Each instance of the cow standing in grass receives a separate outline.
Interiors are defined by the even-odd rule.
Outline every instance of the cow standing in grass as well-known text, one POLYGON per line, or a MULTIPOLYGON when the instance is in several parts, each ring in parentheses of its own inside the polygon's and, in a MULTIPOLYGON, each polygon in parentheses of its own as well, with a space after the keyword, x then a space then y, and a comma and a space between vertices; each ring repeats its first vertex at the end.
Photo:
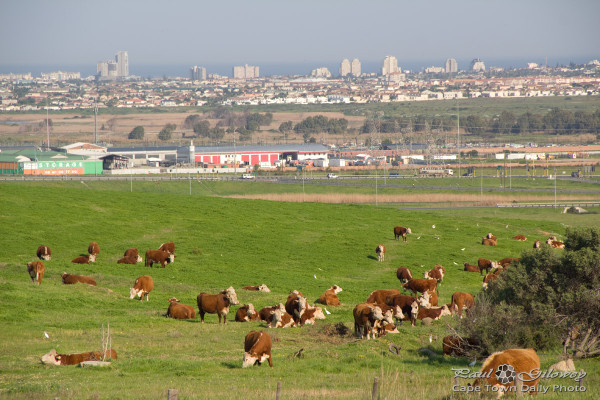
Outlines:
POLYGON ((204 323, 204 317, 205 313, 217 314, 220 323, 223 316, 223 323, 226 323, 226 318, 229 311, 230 305, 234 305, 239 304, 235 291, 233 287, 230 287, 217 294, 200 293, 197 297, 197 303, 202 323, 204 323))

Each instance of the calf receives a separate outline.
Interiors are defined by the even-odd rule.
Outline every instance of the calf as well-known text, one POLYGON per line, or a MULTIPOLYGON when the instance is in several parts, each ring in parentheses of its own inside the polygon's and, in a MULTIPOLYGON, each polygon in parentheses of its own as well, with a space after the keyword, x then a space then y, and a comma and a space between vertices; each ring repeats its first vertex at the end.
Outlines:
MULTIPOLYGON (((376 321, 380 321, 385 318, 381 309, 378 305, 371 303, 361 303, 354 308, 353 312, 354 320, 355 320, 354 329, 355 334, 359 335, 361 339, 366 335, 369 340, 371 335, 375 339, 374 325, 376 321)), ((388 323, 393 323, 393 320, 388 320, 388 323)))
POLYGON ((466 262, 464 264, 464 271, 471 272, 477 272, 482 273, 477 265, 471 265, 466 262))
POLYGON ((406 267, 399 267, 397 270, 397 278, 403 283, 409 282, 408 281, 408 280, 412 279, 412 274, 410 270, 406 267))
POLYGON ((342 288, 336 285, 333 285, 322 294, 317 301, 318 302, 324 305, 338 306, 342 305, 341 304, 338 297, 337 298, 337 293, 341 292, 342 288))
POLYGON ((447 305, 443 306, 438 308, 431 308, 419 307, 417 317, 417 319, 421 320, 425 318, 430 318, 433 320, 437 320, 446 315, 452 315, 447 305))
POLYGON ((400 236, 402 238, 405 243, 407 240, 406 235, 412 233, 410 228, 400 227, 402 226, 397 226, 395 227, 394 228, 394 232, 395 240, 399 240, 400 236))
POLYGON ((270 292, 270 289, 265 285, 267 284, 262 284, 259 286, 246 286, 241 289, 252 291, 260 291, 268 293, 270 292))
POLYGON ((268 362, 270 367, 273 367, 271 353, 272 341, 270 335, 263 331, 251 331, 245 336, 243 363, 242 367, 244 368, 258 364, 260 366, 266 359, 268 362))
POLYGON ((279 303, 278 305, 264 307, 259 311, 258 315, 260 320, 264 321, 268 321, 272 312, 276 310, 277 309, 281 310, 282 313, 285 312, 285 308, 283 304, 279 303))
POLYGON ((240 322, 244 322, 256 320, 259 318, 258 314, 255 309, 253 305, 254 304, 250 304, 239 307, 236 313, 235 317, 235 321, 240 322))
POLYGON ((480 342, 476 339, 472 338, 462 338, 459 336, 445 336, 443 339, 443 355, 455 355, 459 357, 466 356, 466 353, 471 349, 480 346, 480 342))
POLYGON ((480 274, 483 275, 483 271, 485 270, 487 274, 491 270, 498 268, 498 263, 494 261, 492 261, 488 259, 483 258, 479 258, 478 261, 478 266, 480 270, 480 274))
POLYGON ((136 260, 136 262, 142 262, 143 260, 141 256, 140 256, 137 248, 128 248, 124 253, 124 257, 126 257, 131 258, 136 260))
POLYGON ((149 292, 152 291, 154 286, 152 277, 145 275, 140 277, 135 280, 134 285, 130 290, 130 299, 133 299, 136 295, 140 297, 140 301, 142 301, 145 294, 147 302, 149 299, 149 292))
POLYGON ((388 297, 396 295, 401 294, 401 291, 397 289, 382 289, 378 290, 372 291, 366 301, 367 303, 384 304, 388 304, 388 297))
POLYGON ((270 315, 267 319, 267 327, 270 328, 274 327, 275 328, 285 328, 292 327, 296 326, 296 323, 291 315, 284 311, 280 311, 282 310, 278 308, 273 310, 270 315))
POLYGON ((226 323, 226 319, 230 305, 234 305, 239 304, 235 291, 233 287, 224 290, 217 294, 200 293, 197 297, 198 308, 202 323, 204 323, 204 317, 205 313, 217 314, 219 319, 219 323, 221 323, 221 316, 223 316, 223 323, 226 323))
POLYGON ((302 315, 306 309, 308 304, 306 298, 302 296, 300 292, 296 291, 292 291, 292 293, 288 297, 286 301, 285 308, 286 312, 290 314, 293 318, 298 325, 301 321, 302 315))
POLYGON ((397 294, 388 298, 389 300, 388 304, 393 307, 399 307, 404 315, 403 320, 411 321, 411 326, 415 326, 416 313, 414 316, 415 318, 413 318, 413 302, 418 305, 418 298, 401 294, 397 294))
POLYGON ((54 365, 75 365, 87 361, 103 361, 107 359, 117 360, 117 353, 115 350, 105 351, 97 351, 84 353, 70 354, 58 354, 55 349, 54 349, 40 358, 41 362, 45 364, 54 365))
POLYGON ((51 260, 51 250, 48 246, 42 245, 38 247, 37 252, 37 256, 40 260, 44 260, 48 261, 51 260))
POLYGON ((482 240, 482 245, 495 246, 497 246, 497 242, 494 240, 483 237, 482 240))
POLYGON ((168 243, 163 243, 159 248, 160 251, 163 251, 168 253, 169 254, 174 255, 175 247, 174 242, 166 242, 168 243))
POLYGON ((300 320, 300 324, 303 325, 307 324, 310 325, 314 325, 316 319, 324 319, 326 318, 323 312, 321 307, 314 307, 310 308, 309 306, 302 315, 300 320))
POLYGON ((99 246, 97 242, 90 242, 90 244, 88 246, 88 253, 91 254, 89 255, 94 257, 90 257, 90 262, 94 262, 96 259, 97 255, 98 255, 100 250, 99 246))
POLYGON ((519 234, 515 236, 514 235, 513 239, 519 241, 526 241, 527 239, 524 235, 520 234, 519 234))
POLYGON ((168 253, 160 250, 147 250, 145 254, 145 266, 152 267, 154 263, 160 264, 164 268, 166 264, 172 263, 174 260, 174 255, 168 253))
POLYGON ((454 292, 451 298, 450 309, 451 313, 457 311, 461 319, 462 317, 462 312, 463 308, 469 309, 474 306, 474 297, 471 293, 459 292, 454 292))
POLYGON ((498 266, 503 268, 504 269, 505 269, 513 263, 518 263, 520 260, 520 258, 507 257, 502 259, 497 262, 498 266))
POLYGON ((95 256, 93 255, 83 255, 85 256, 81 256, 77 257, 70 262, 74 263, 83 264, 88 264, 95 261, 95 256))
POLYGON ((426 291, 437 291, 438 280, 432 279, 410 279, 407 283, 402 285, 403 288, 411 290, 416 296, 419 292, 423 293, 426 291))
POLYGON ((136 258, 128 256, 126 256, 121 258, 116 262, 119 264, 129 264, 134 265, 138 262, 136 258))
POLYGON ((37 283, 35 284, 40 285, 45 271, 45 266, 43 262, 41 261, 34 261, 27 264, 27 269, 32 281, 32 283, 37 283))
POLYGON ((169 301, 169 305, 166 316, 175 319, 194 319, 196 315, 195 311, 193 307, 179 302, 181 301, 175 298, 171 298, 167 301, 169 301))
POLYGON ((378 261, 380 262, 384 261, 386 249, 384 245, 383 244, 379 244, 376 248, 376 253, 378 257, 378 261))
POLYGON ((438 267, 434 267, 433 269, 429 271, 424 273, 424 278, 427 279, 434 279, 439 283, 441 283, 443 279, 444 275, 444 271, 442 269, 438 267))
POLYGON ((511 366, 516 376, 520 376, 524 384, 524 391, 529 391, 531 395, 535 395, 538 390, 537 386, 540 375, 540 360, 534 349, 529 348, 527 349, 509 349, 491 354, 484 362, 479 374, 480 378, 476 379, 472 386, 479 387, 483 386, 495 388, 494 392, 500 397, 505 392, 512 392, 516 393, 515 383, 515 379, 503 383, 498 381, 497 372, 500 366, 505 365, 511 366))
POLYGON ((96 286, 96 282, 93 278, 86 276, 63 273, 61 277, 62 277, 62 280, 63 284, 74 284, 79 282, 81 283, 85 283, 89 285, 96 286))
POLYGON ((554 248, 560 249, 564 249, 565 247, 564 243, 556 240, 551 240, 553 239, 549 238, 546 241, 546 243, 550 245, 554 248))

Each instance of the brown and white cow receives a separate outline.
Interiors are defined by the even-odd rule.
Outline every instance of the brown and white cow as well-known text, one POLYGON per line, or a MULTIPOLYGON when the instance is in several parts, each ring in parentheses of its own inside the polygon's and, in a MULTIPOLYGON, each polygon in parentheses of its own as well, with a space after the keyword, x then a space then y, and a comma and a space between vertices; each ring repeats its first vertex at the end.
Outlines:
POLYGON ((90 242, 88 246, 88 252, 90 255, 90 262, 95 262, 95 261, 100 250, 99 246, 97 242, 90 242))
POLYGON ((27 264, 27 269, 33 283, 40 285, 45 271, 45 266, 43 262, 41 261, 34 261, 27 264))
POLYGON ((442 316, 451 315, 448 305, 445 305, 441 307, 432 307, 428 308, 424 307, 418 307, 417 319, 421 320, 425 318, 430 318, 433 320, 439 320, 442 316))
POLYGON ((117 352, 112 349, 106 352, 100 351, 72 354, 58 354, 55 349, 54 349, 40 358, 41 362, 50 365, 76 365, 82 362, 89 361, 103 361, 107 359, 117 360, 117 352))
POLYGON ((217 314, 219 319, 219 323, 221 323, 221 318, 223 315, 223 323, 226 323, 226 319, 230 305, 234 305, 239 304, 235 291, 233 287, 230 287, 217 294, 200 293, 197 297, 197 303, 202 323, 204 323, 204 313, 217 314))
POLYGON ((180 303, 178 299, 173 297, 169 299, 169 305, 166 316, 175 319, 194 319, 196 315, 195 311, 193 307, 185 304, 180 303))
POLYGON ((464 264, 464 271, 471 272, 477 272, 482 273, 477 265, 471 265, 466 262, 464 264))
POLYGON ((482 285, 483 289, 487 289, 489 282, 496 279, 499 275, 498 273, 488 273, 490 274, 486 274, 483 280, 483 281, 482 285))
POLYGON ((266 284, 262 284, 259 286, 246 286, 241 289, 252 291, 260 291, 268 293, 271 292, 269 288, 268 288, 266 284))
POLYGON ((494 236, 491 232, 486 235, 486 238, 497 242, 497 238, 498 237, 494 236))
POLYGON ((407 281, 411 279, 413 279, 412 274, 409 268, 401 266, 397 270, 397 278, 403 283, 409 282, 407 281))
POLYGON ((239 307, 236 312, 235 319, 236 322, 246 322, 256 320, 260 317, 259 316, 254 307, 252 303, 239 307))
POLYGON ((494 261, 492 261, 488 259, 483 258, 479 258, 478 261, 478 266, 480 270, 480 274, 483 275, 483 274, 484 269, 488 274, 491 270, 498 268, 498 263, 494 261))
POLYGON ((416 295, 419 293, 423 293, 427 291, 438 291, 437 286, 439 282, 435 279, 410 279, 407 283, 402 285, 403 288, 410 290, 416 295))
POLYGON ((273 306, 270 306, 264 307, 259 311, 258 315, 260 320, 264 321, 268 321, 272 312, 278 309, 281 310, 282 313, 285 312, 285 306, 281 303, 278 304, 273 306))
POLYGON ((124 253, 124 257, 135 259, 136 262, 143 262, 141 255, 140 256, 137 248, 128 248, 124 253))
POLYGON ((341 304, 337 295, 338 292, 339 294, 342 290, 342 288, 336 285, 333 285, 322 294, 316 302, 318 302, 323 305, 340 306, 341 304))
POLYGON ((536 249, 540 248, 542 243, 540 240, 536 240, 533 244, 533 248, 536 249))
POLYGON ((497 246, 497 242, 494 240, 484 237, 482 239, 482 245, 495 246, 497 246))
POLYGON ((471 338, 462 338, 459 336, 445 336, 443 339, 443 355, 455 355, 459 357, 466 356, 467 351, 471 348, 479 347, 480 343, 477 339, 471 338))
POLYGON ((559 249, 563 249, 565 248, 565 244, 563 242, 555 240, 553 240, 550 238, 549 238, 546 240, 546 244, 549 244, 551 247, 559 249))
MULTIPOLYGON (((159 248, 160 251, 164 251, 172 255, 174 255, 175 250, 175 246, 174 242, 168 242, 161 244, 161 246, 159 248)), ((171 261, 172 262, 175 260, 171 261)))
POLYGON ((386 249, 385 246, 386 245, 380 244, 376 247, 376 250, 375 250, 378 257, 378 261, 380 262, 384 261, 386 249))
MULTIPOLYGON (((355 319, 354 331, 361 339, 366 335, 368 340, 372 336, 375 340, 375 330, 374 330, 376 321, 380 321, 385 318, 381 309, 378 305, 371 303, 361 303, 356 306, 353 311, 354 321, 355 319)), ((390 323, 394 323, 390 318, 387 322, 390 323)))
POLYGON ((77 257, 70 262, 74 263, 83 264, 88 264, 95 261, 95 256, 93 255, 85 255, 77 257))
POLYGON ((271 357, 272 340, 269 334, 264 331, 251 331, 245 336, 243 363, 242 367, 244 368, 258 364, 260 366, 266 359, 268 362, 270 367, 273 367, 272 356, 271 357))
POLYGON ((174 255, 164 251, 158 250, 147 250, 145 254, 145 266, 152 267, 154 263, 160 264, 164 268, 168 264, 174 262, 174 255))
POLYGON ((394 232, 395 240, 399 240, 400 236, 402 238, 405 243, 407 240, 406 235, 412 233, 410 228, 400 227, 402 226, 397 226, 395 227, 394 228, 394 232))
POLYGON ((308 305, 306 298, 299 292, 295 290, 290 293, 287 299, 285 305, 285 309, 287 313, 289 313, 297 324, 301 324, 301 318, 308 305))
POLYGON ((441 267, 441 264, 440 266, 436 266, 431 270, 427 272, 424 273, 424 278, 427 279, 434 279, 439 283, 441 283, 443 279, 444 275, 444 271, 441 267))
POLYGON ((379 289, 371 292, 366 301, 368 303, 384 304, 388 304, 388 297, 396 295, 401 294, 401 291, 397 289, 379 289))
POLYGON ((425 296, 428 296, 428 301, 429 305, 424 305, 426 306, 433 307, 437 307, 438 305, 439 299, 438 294, 434 291, 427 291, 422 295, 423 299, 425 296))
POLYGON ((471 309, 474 305, 474 297, 471 293, 461 292, 454 292, 451 298, 450 309, 452 315, 456 311, 462 319, 462 309, 471 309))
POLYGON ((316 319, 324 319, 326 318, 321 307, 308 307, 304 312, 301 317, 300 321, 300 325, 314 325, 316 319))
POLYGON ((411 326, 415 326, 416 314, 415 312, 413 316, 413 302, 418 308, 418 298, 401 294, 397 294, 387 298, 389 299, 388 304, 393 307, 399 307, 404 315, 403 320, 411 321, 411 326))
POLYGON ((132 299, 136 296, 140 296, 140 301, 142 301, 145 294, 146 300, 149 301, 149 292, 153 290, 154 286, 153 280, 151 276, 144 275, 139 277, 135 280, 134 285, 130 290, 130 299, 132 299))
POLYGON ((520 377, 523 384, 524 391, 529 391, 531 396, 537 394, 537 386, 540 375, 540 360, 534 349, 529 348, 527 349, 509 349, 491 354, 483 363, 481 370, 479 375, 484 377, 476 379, 473 385, 487 388, 491 391, 496 392, 499 398, 506 392, 516 393, 515 384, 514 379, 507 383, 499 382, 496 373, 501 365, 510 365, 514 371, 515 375, 520 377))
POLYGON ((267 319, 267 328, 286 328, 293 327, 297 325, 293 318, 290 314, 285 311, 283 311, 279 308, 275 308, 271 313, 267 319))
POLYGON ((40 245, 37 250, 36 254, 39 259, 48 261, 51 260, 51 250, 48 246, 42 245, 40 245))
POLYGON ((520 258, 509 257, 505 257, 497 262, 498 266, 504 269, 508 268, 511 264, 520 262, 520 258))
POLYGON ((76 275, 64 273, 61 275, 63 284, 85 283, 89 285, 96 286, 96 282, 93 278, 86 276, 80 275, 76 275))
POLYGON ((119 264, 127 264, 134 265, 138 262, 136 258, 130 257, 122 257, 116 262, 119 264))
POLYGON ((526 241, 527 239, 524 235, 520 234, 519 234, 515 236, 514 235, 513 239, 519 241, 526 241))

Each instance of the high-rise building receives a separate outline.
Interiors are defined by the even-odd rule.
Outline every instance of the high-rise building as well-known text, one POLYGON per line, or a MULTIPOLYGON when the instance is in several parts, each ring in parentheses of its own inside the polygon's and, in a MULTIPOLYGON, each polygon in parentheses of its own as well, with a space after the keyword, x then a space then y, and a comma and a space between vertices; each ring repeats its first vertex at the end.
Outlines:
POLYGON ((351 67, 351 74, 356 77, 359 77, 361 74, 361 65, 360 61, 356 58, 352 60, 351 67))
POLYGON ((193 80, 199 81, 206 80, 207 76, 206 69, 205 67, 194 66, 190 68, 190 79, 193 80))
POLYGON ((343 77, 349 75, 351 72, 351 65, 349 60, 347 59, 343 59, 340 65, 339 70, 339 75, 343 77))
POLYGON ((445 65, 445 72, 448 73, 457 73, 458 71, 458 66, 456 60, 452 58, 448 59, 447 58, 445 65))
POLYGON ((117 76, 120 77, 125 77, 129 76, 129 70, 128 53, 125 51, 118 51, 115 56, 115 60, 117 64, 117 76))
POLYGON ((401 70, 398 66, 396 57, 392 56, 386 56, 383 62, 382 69, 382 75, 388 75, 392 73, 401 72, 401 70))
POLYGON ((332 75, 328 69, 329 68, 323 67, 319 68, 318 68, 311 71, 311 77, 319 77, 330 78, 332 75))
POLYGON ((259 77, 259 66, 250 66, 246 64, 243 66, 233 66, 233 78, 238 79, 250 79, 259 77))
POLYGON ((478 58, 474 59, 473 59, 471 63, 471 70, 474 72, 484 72, 485 70, 485 65, 483 61, 482 61, 478 58))

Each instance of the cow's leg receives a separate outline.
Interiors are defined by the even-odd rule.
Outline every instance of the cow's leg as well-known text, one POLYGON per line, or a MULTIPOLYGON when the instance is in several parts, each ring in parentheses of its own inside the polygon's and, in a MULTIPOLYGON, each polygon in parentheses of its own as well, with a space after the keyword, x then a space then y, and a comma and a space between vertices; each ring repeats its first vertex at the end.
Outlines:
POLYGON ((199 310, 199 313, 201 317, 201 322, 204 323, 204 312, 203 310, 199 310))
POLYGON ((221 322, 221 313, 219 312, 217 312, 218 317, 219 321, 219 325, 221 322))
POLYGON ((272 369, 273 365, 271 354, 269 354, 268 359, 268 360, 269 365, 272 369))

